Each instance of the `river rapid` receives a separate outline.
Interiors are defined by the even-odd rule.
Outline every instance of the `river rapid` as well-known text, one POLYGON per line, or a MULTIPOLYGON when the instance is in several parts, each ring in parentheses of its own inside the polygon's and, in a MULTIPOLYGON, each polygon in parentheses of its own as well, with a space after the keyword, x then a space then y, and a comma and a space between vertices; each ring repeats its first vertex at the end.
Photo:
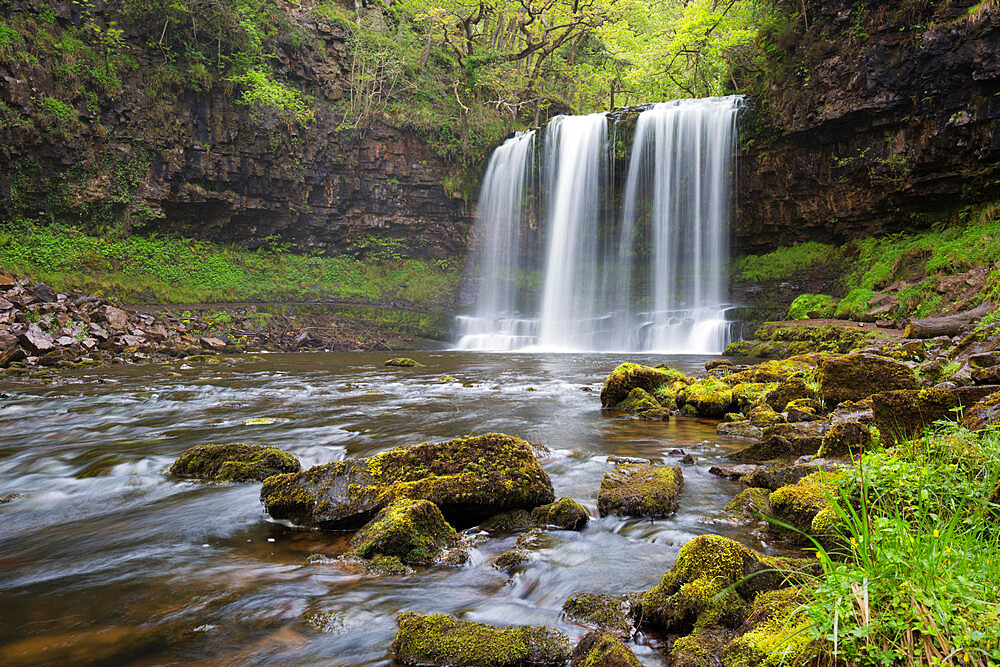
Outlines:
MULTIPOLYGON (((707 472, 745 442, 716 435, 714 422, 687 418, 655 423, 601 413, 599 394, 604 377, 624 358, 621 354, 504 354, 424 352, 418 368, 385 368, 386 353, 298 353, 219 358, 214 363, 123 366, 57 372, 53 383, 4 378, 0 388, 0 496, 16 493, 22 496, 0 507, 0 664, 261 664, 390 665, 396 613, 405 610, 448 613, 464 619, 504 625, 544 624, 578 638, 587 631, 561 616, 562 602, 578 592, 621 593, 648 589, 670 568, 681 545, 697 535, 716 532, 768 551, 744 529, 718 517, 721 508, 740 488, 707 472), (393 447, 492 431, 504 432, 544 444, 553 451, 543 462, 558 496, 575 498, 595 517, 583 532, 551 531, 530 565, 512 577, 491 567, 491 558, 511 548, 517 535, 488 539, 476 547, 468 565, 431 567, 406 576, 370 577, 343 565, 305 563, 310 554, 344 554, 350 535, 298 529, 268 519, 258 499, 260 484, 218 485, 172 480, 163 471, 186 448, 215 441, 273 444, 299 457, 304 467, 371 454, 393 447), (679 514, 666 520, 597 518, 596 496, 610 454, 677 463, 676 448, 696 455, 697 464, 685 467, 679 514)), ((690 373, 703 370, 704 356, 629 355, 632 361, 669 364, 690 373)), ((631 646, 645 665, 662 664, 658 638, 639 635, 631 646)))

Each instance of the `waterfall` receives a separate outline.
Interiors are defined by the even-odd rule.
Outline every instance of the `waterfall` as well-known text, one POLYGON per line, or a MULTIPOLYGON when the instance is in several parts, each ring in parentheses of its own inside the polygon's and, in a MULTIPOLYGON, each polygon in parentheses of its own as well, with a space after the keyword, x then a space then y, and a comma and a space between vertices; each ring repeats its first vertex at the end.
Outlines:
POLYGON ((615 136, 609 142, 609 115, 557 116, 545 128, 536 178, 534 134, 519 134, 501 145, 492 155, 483 181, 467 277, 476 302, 472 314, 457 318, 459 350, 631 351, 717 354, 729 342, 727 266, 730 210, 732 205, 736 119, 742 98, 733 96, 654 104, 639 112, 621 185, 614 178, 615 136))

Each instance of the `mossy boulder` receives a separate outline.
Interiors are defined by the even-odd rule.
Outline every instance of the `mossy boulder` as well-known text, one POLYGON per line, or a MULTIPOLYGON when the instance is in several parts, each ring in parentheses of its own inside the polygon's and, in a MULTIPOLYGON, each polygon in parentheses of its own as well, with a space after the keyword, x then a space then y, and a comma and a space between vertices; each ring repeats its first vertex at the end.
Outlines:
POLYGON ((745 621, 750 609, 749 601, 760 592, 780 587, 786 583, 790 563, 785 559, 766 557, 730 539, 714 535, 702 535, 688 542, 681 548, 676 562, 655 587, 644 593, 638 601, 634 611, 642 624, 671 634, 686 635, 698 629, 713 626, 737 628, 745 621))
POLYGON ((807 384, 801 378, 795 377, 780 383, 774 388, 766 392, 763 396, 763 400, 775 410, 779 412, 784 411, 789 403, 795 400, 815 398, 816 394, 815 390, 807 384))
POLYGON ((962 424, 972 430, 980 430, 1000 423, 1000 390, 981 399, 968 408, 963 411, 962 424))
POLYGON ((525 510, 514 510, 498 514, 480 523, 479 528, 490 533, 516 532, 528 529, 534 525, 531 513, 525 510))
POLYGON ((822 422, 798 422, 794 423, 775 424, 763 430, 760 442, 728 455, 731 460, 746 461, 769 461, 774 459, 815 454, 819 449, 828 426, 822 422))
POLYGON ((644 419, 657 420, 669 419, 670 411, 664 408, 653 395, 639 387, 635 387, 629 394, 626 399, 614 405, 612 409, 619 412, 635 414, 644 419))
POLYGON ((836 404, 845 401, 857 401, 877 393, 918 388, 917 380, 912 369, 902 362, 876 355, 859 353, 839 356, 824 357, 820 363, 817 373, 820 396, 830 404, 836 404))
POLYGON ((842 422, 833 425, 823 438, 818 454, 822 458, 835 458, 856 457, 871 447, 872 440, 869 428, 865 425, 858 422, 842 422))
POLYGON ((531 554, 527 549, 516 548, 499 554, 493 561, 493 567, 499 570, 505 571, 509 573, 513 573, 523 565, 533 560, 531 554))
POLYGON ((378 555, 398 557, 404 563, 425 565, 434 562, 446 548, 458 541, 458 534, 445 520, 437 505, 427 500, 412 500, 403 498, 383 509, 374 519, 359 530, 351 541, 355 553, 363 558, 370 558, 378 555))
POLYGON ((503 627, 464 621, 440 614, 422 616, 412 612, 402 612, 397 619, 399 629, 392 644, 392 650, 399 662, 404 665, 467 667, 497 667, 562 666, 571 658, 569 639, 560 632, 540 626, 503 627))
POLYGON ((820 404, 815 398, 799 398, 790 401, 785 407, 786 417, 789 422, 812 421, 819 418, 820 410, 820 404))
POLYGON ((589 523, 590 515, 584 507, 570 498, 562 498, 555 502, 534 508, 531 513, 532 524, 542 527, 553 526, 567 530, 581 530, 589 523))
POLYGON ((762 437, 763 429, 754 425, 748 420, 739 420, 741 421, 724 422, 717 425, 716 430, 718 435, 743 438, 747 439, 758 440, 762 437))
POLYGON ((749 420, 752 425, 762 429, 776 424, 783 423, 787 421, 784 416, 777 412, 769 405, 765 403, 754 408, 748 415, 749 420))
POLYGON ((633 363, 623 363, 616 368, 606 379, 601 392, 601 403, 603 408, 612 408, 627 398, 633 389, 640 388, 647 392, 654 392, 657 388, 679 380, 684 381, 687 377, 681 372, 666 368, 655 368, 633 363))
POLYGON ((555 500, 550 479, 538 463, 532 444, 513 436, 492 433, 483 435, 393 449, 369 458, 343 461, 314 467, 299 473, 268 478, 262 487, 261 499, 272 518, 288 520, 299 525, 333 529, 357 528, 372 519, 379 511, 400 499, 425 499, 437 504, 449 524, 462 528, 473 525, 493 515, 517 509, 529 510, 555 500))
POLYGON ((842 473, 832 473, 820 470, 802 479, 795 484, 782 487, 773 492, 769 498, 772 516, 792 528, 771 523, 771 531, 794 543, 809 543, 805 535, 811 533, 812 524, 817 515, 829 506, 831 494, 839 482, 842 473))
POLYGON ((771 490, 763 488, 752 487, 743 490, 732 500, 724 506, 724 511, 727 516, 741 523, 757 521, 762 517, 770 516, 770 509, 769 498, 771 490))
POLYGON ((609 633, 620 639, 628 639, 632 633, 632 625, 627 615, 628 602, 622 598, 604 594, 582 593, 570 597, 563 605, 562 609, 567 618, 587 626, 595 628, 603 632, 609 633))
POLYGON ((571 667, 641 667, 641 664, 632 651, 621 641, 613 635, 599 631, 592 631, 583 637, 572 653, 571 667))
POLYGON ((891 446, 919 435, 923 433, 924 429, 935 421, 945 419, 956 420, 956 413, 952 410, 959 406, 959 400, 953 393, 944 389, 925 388, 921 389, 892 391, 876 394, 871 397, 874 422, 878 428, 884 445, 891 446))
POLYGON ((618 466, 606 474, 602 480, 598 495, 598 506, 601 516, 612 514, 623 516, 642 516, 654 518, 663 518, 677 511, 677 500, 683 480, 683 475, 679 466, 662 466, 627 464, 618 466))
POLYGON ((713 378, 704 378, 693 382, 677 392, 677 404, 691 404, 696 410, 699 417, 720 418, 735 408, 731 385, 721 379, 713 378))
POLYGON ((425 365, 410 358, 392 358, 383 363, 385 366, 396 367, 416 367, 425 365))
POLYGON ((766 383, 746 382, 734 385, 732 389, 732 395, 734 408, 745 414, 765 402, 765 395, 770 391, 778 387, 780 383, 766 383))
POLYGON ((729 643, 721 654, 724 667, 780 667, 784 665, 815 664, 818 657, 809 627, 812 623, 803 611, 808 596, 794 586, 761 593, 754 600, 747 620, 738 630, 739 636, 729 643))
POLYGON ((822 354, 801 354, 781 360, 767 361, 743 371, 730 374, 724 378, 732 386, 744 383, 780 383, 796 376, 800 376, 816 367, 822 354))
POLYGON ((209 444, 196 446, 187 450, 178 457, 169 470, 170 474, 179 477, 236 482, 261 481, 273 475, 298 472, 302 467, 297 458, 275 447, 248 444, 232 443, 230 444, 209 444))

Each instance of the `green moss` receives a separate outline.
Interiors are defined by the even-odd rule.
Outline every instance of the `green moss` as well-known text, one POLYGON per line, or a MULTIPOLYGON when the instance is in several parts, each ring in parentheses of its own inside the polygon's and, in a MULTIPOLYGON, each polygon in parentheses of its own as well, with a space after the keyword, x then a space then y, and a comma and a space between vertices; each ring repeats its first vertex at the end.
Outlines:
POLYGON ((987 396, 963 411, 962 424, 972 430, 980 430, 994 425, 1000 422, 1000 391, 987 396))
POLYGON ((519 548, 500 553, 493 561, 493 567, 510 573, 515 571, 522 565, 531 561, 532 557, 529 551, 519 548))
POLYGON ((795 377, 799 377, 816 367, 819 362, 819 355, 813 354, 805 354, 791 357, 781 360, 773 360, 764 362, 749 369, 728 375, 723 379, 732 386, 742 383, 780 383, 795 377))
POLYGON ((722 656, 722 664, 726 667, 779 667, 783 665, 813 664, 816 657, 811 634, 806 630, 811 622, 801 610, 806 599, 798 589, 790 587, 773 591, 764 592, 757 596, 746 624, 751 628, 728 645, 722 656))
POLYGON ((534 524, 542 527, 553 526, 568 530, 582 530, 589 521, 590 515, 583 506, 569 498, 561 498, 555 502, 534 508, 531 513, 531 519, 534 524))
MULTIPOLYGON (((660 402, 652 395, 644 389, 636 387, 627 395, 626 399, 614 405, 612 409, 621 412, 636 414, 641 418, 654 420, 669 418, 669 410, 662 407, 660 402)), ((656 389, 659 391, 664 387, 656 389)))
POLYGON ((601 402, 603 408, 610 408, 625 400, 634 389, 639 388, 651 393, 661 386, 669 384, 684 376, 675 371, 650 367, 633 363, 622 363, 606 379, 601 392, 601 402))
POLYGON ((425 365, 408 358, 395 358, 387 360, 384 364, 385 366, 400 367, 412 367, 423 366, 425 365))
POLYGON ((804 535, 809 534, 814 520, 821 511, 829 506, 829 497, 844 475, 839 472, 831 473, 823 471, 817 471, 794 484, 781 487, 770 495, 769 500, 773 517, 793 527, 795 531, 773 523, 770 528, 776 533, 795 543, 809 543, 804 535))
POLYGON ((937 420, 956 420, 956 414, 953 410, 959 407, 959 401, 951 392, 941 389, 925 388, 917 390, 900 390, 881 393, 872 396, 872 406, 874 421, 886 446, 891 446, 919 435, 923 433, 924 429, 937 420))
POLYGON ((479 524, 481 529, 491 533, 500 532, 513 532, 527 529, 534 525, 531 513, 525 510, 518 509, 496 515, 479 524))
POLYGON ((632 651, 614 636, 600 631, 593 631, 585 636, 574 650, 572 667, 640 667, 640 663, 632 651))
POLYGON ((845 401, 858 401, 873 394, 901 389, 917 389, 917 381, 913 371, 903 363, 883 357, 867 354, 851 354, 839 356, 826 356, 820 361, 816 376, 821 397, 832 405, 845 401))
POLYGON ((721 418, 735 407, 731 384, 722 379, 709 377, 695 381, 680 390, 677 395, 677 402, 683 404, 689 404, 695 407, 699 416, 714 418, 721 418))
POLYGON ((811 241, 793 246, 784 247, 764 255, 743 257, 737 265, 737 274, 744 280, 756 282, 763 281, 776 281, 790 279, 798 273, 819 266, 838 263, 843 259, 841 250, 832 245, 811 241))
POLYGON ((751 410, 747 416, 752 425, 761 428, 765 428, 772 425, 786 422, 785 418, 780 414, 776 412, 766 402, 751 410))
POLYGON ((569 640, 561 633, 541 626, 532 626, 504 628, 478 623, 467 622, 443 615, 420 616, 413 612, 403 612, 397 619, 399 630, 392 644, 392 650, 399 662, 405 665, 432 665, 510 667, 526 665, 562 665, 570 659, 569 640))
POLYGON ((458 534, 445 520, 437 506, 430 501, 402 499, 385 508, 368 524, 358 531, 351 543, 357 554, 363 558, 370 558, 377 555, 398 557, 403 563, 418 564, 429 564, 438 558, 443 551, 458 540, 458 534))
POLYGON ((832 296, 821 294, 802 294, 794 300, 789 309, 788 314, 788 319, 793 320, 820 319, 832 317, 835 311, 837 301, 832 296))
POLYGON ((659 466, 635 464, 626 464, 618 466, 606 474, 602 480, 598 494, 598 506, 601 516, 612 514, 628 516, 666 517, 677 511, 677 499, 684 476, 678 466, 659 466))
POLYGON ((870 309, 869 302, 878 295, 872 289, 864 288, 854 288, 838 303, 834 314, 836 318, 843 319, 862 320, 870 309))
POLYGON ((174 476, 237 482, 260 481, 274 475, 297 472, 301 467, 299 461, 293 456, 277 448, 264 446, 233 443, 200 445, 187 450, 174 462, 169 471, 174 476))
POLYGON ((570 619, 591 627, 610 633, 617 637, 627 639, 631 634, 632 626, 627 617, 627 602, 621 598, 605 594, 582 593, 573 596, 566 600, 562 608, 564 614, 570 619))
POLYGON ((774 410, 781 412, 786 410, 788 403, 795 400, 806 399, 812 399, 816 397, 816 390, 799 377, 795 377, 780 383, 777 386, 766 393, 763 398, 766 403, 773 406, 774 410))
POLYGON ((824 436, 818 454, 819 458, 838 457, 856 457, 871 447, 872 438, 869 429, 865 424, 850 421, 834 424, 824 436))
POLYGON ((767 383, 751 382, 742 382, 733 386, 732 391, 733 402, 742 414, 746 414, 754 408, 765 402, 764 397, 768 392, 778 387, 779 383, 771 382, 767 383))
POLYGON ((770 490, 762 488, 751 487, 743 490, 732 500, 723 507, 726 514, 733 518, 743 522, 756 521, 771 514, 769 499, 770 490))

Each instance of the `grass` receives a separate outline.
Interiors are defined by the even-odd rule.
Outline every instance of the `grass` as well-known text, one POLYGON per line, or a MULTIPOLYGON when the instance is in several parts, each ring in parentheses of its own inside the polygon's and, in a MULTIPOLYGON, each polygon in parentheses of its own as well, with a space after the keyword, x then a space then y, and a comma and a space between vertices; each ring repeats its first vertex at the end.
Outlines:
POLYGON ((460 277, 460 268, 449 263, 405 257, 362 261, 350 256, 297 255, 279 250, 252 250, 191 239, 152 235, 121 238, 91 236, 69 228, 24 224, 0 229, 0 267, 47 283, 59 290, 78 289, 131 302, 180 303, 346 298, 372 302, 401 299, 420 304, 443 305, 451 299, 460 277))
POLYGON ((737 275, 741 280, 754 281, 788 280, 801 271, 808 270, 818 265, 831 263, 841 259, 841 250, 832 245, 809 241, 798 245, 780 248, 770 253, 758 256, 751 255, 741 259, 736 268, 737 275))
POLYGON ((1000 508, 996 503, 1000 482, 1000 431, 971 432, 951 424, 889 450, 874 450, 858 460, 833 502, 842 524, 839 546, 816 547, 824 572, 810 592, 804 611, 812 621, 810 632, 839 665, 997 665, 996 656, 1000 655, 1000 532, 995 527, 1000 508))

